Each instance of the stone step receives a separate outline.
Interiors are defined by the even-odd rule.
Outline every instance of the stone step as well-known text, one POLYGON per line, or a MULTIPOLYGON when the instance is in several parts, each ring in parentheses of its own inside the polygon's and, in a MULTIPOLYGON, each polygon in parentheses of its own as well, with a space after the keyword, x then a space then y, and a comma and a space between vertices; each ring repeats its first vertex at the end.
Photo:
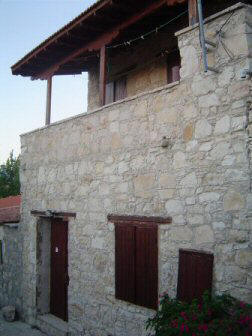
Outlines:
POLYGON ((41 331, 45 333, 49 336, 69 336, 70 334, 68 331, 68 323, 51 314, 46 314, 42 315, 37 316, 37 326, 41 331))

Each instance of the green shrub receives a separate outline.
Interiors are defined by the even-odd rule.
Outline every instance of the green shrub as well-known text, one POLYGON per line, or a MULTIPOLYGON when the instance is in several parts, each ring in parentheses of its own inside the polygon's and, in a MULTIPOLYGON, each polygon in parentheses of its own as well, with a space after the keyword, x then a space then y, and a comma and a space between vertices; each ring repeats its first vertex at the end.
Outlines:
POLYGON ((252 306, 240 301, 239 301, 228 295, 217 296, 212 298, 206 291, 202 298, 202 302, 200 303, 195 299, 190 303, 182 302, 176 299, 171 299, 166 293, 161 297, 160 302, 159 309, 153 318, 148 319, 146 329, 153 331, 155 336, 185 336, 199 336, 203 335, 212 336, 252 336, 252 325, 251 310, 252 306))

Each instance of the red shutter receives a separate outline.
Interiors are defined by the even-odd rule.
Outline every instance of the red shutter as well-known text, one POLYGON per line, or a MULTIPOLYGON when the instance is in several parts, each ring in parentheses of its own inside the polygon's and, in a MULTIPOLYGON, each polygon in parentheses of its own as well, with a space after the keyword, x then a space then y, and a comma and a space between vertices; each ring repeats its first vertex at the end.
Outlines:
POLYGON ((115 229, 115 283, 116 293, 115 295, 117 299, 125 300, 134 303, 135 301, 135 276, 134 253, 135 249, 134 245, 135 237, 135 227, 131 226, 116 224, 115 229))
POLYGON ((186 301, 190 302, 193 299, 194 295, 194 286, 195 288, 194 279, 195 271, 194 266, 195 266, 194 262, 193 255, 180 250, 179 253, 179 267, 178 276, 177 295, 178 299, 182 301, 186 301))
POLYGON ((115 88, 114 92, 115 96, 114 97, 114 101, 122 100, 122 99, 126 98, 126 78, 124 77, 115 81, 115 88))
POLYGON ((109 82, 111 83, 107 83, 106 86, 105 100, 105 104, 109 104, 113 102, 114 102, 114 82, 109 82))
POLYGON ((157 237, 157 226, 147 227, 144 225, 143 227, 139 226, 136 227, 136 234, 135 238, 136 242, 135 246, 136 252, 135 257, 136 269, 135 267, 136 277, 136 304, 150 308, 157 309, 158 291, 158 260, 157 237))
POLYGON ((198 253, 196 254, 195 255, 195 269, 196 276, 195 287, 195 295, 197 298, 201 298, 203 293, 207 290, 211 293, 212 289, 213 264, 213 255, 211 254, 198 253))
POLYGON ((186 250, 179 250, 179 266, 178 277, 177 294, 177 298, 182 301, 192 302, 190 301, 194 298, 198 298, 200 301, 204 291, 209 290, 211 293, 212 285, 213 263, 213 255, 208 253, 186 250))

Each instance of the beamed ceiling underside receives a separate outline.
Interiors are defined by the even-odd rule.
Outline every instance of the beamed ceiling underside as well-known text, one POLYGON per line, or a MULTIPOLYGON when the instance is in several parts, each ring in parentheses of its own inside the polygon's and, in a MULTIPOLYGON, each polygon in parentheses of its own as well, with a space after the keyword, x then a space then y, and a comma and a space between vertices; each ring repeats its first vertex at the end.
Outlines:
MULTIPOLYGON (((50 73, 54 75, 79 74, 89 69, 99 61, 99 50, 102 44, 113 45, 129 39, 132 39, 140 34, 147 32, 165 22, 187 8, 187 0, 160 0, 156 1, 150 0, 114 0, 112 1, 100 1, 49 38, 19 61, 12 68, 12 73, 16 75, 29 76, 33 78, 45 78, 50 73)), ((112 55, 114 53, 122 52, 122 48, 116 48, 109 51, 112 55)), ((188 19, 186 15, 182 18, 187 26, 188 24, 188 19)), ((173 22, 175 26, 179 23, 173 22)))

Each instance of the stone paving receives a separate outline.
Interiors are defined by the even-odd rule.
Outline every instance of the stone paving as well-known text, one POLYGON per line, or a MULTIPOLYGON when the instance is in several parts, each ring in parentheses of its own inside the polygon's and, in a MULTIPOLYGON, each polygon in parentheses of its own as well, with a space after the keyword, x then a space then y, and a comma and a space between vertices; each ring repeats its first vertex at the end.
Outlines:
POLYGON ((2 316, 0 316, 0 335, 3 336, 49 336, 35 328, 33 328, 29 325, 25 323, 19 321, 11 322, 7 322, 3 320, 2 316))

